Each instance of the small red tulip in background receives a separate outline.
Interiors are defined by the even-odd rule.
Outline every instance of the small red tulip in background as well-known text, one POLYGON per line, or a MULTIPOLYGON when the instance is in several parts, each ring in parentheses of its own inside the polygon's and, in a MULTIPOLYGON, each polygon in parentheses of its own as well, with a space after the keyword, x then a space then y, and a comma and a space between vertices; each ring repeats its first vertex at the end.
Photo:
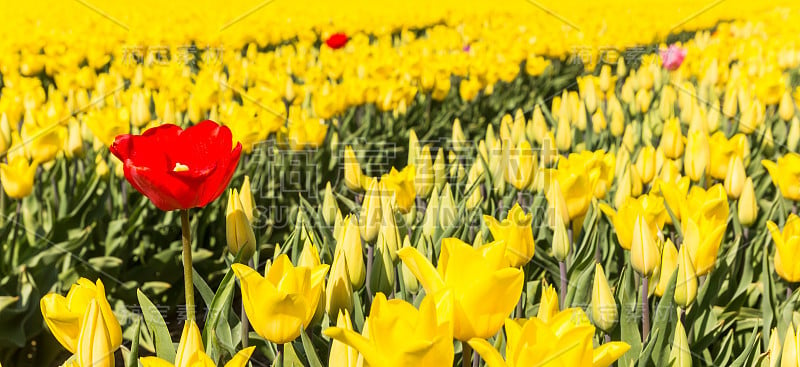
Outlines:
POLYGON ((332 49, 339 49, 345 46, 349 40, 347 35, 343 33, 336 33, 332 35, 325 41, 326 45, 332 49))
POLYGON ((117 136, 110 148, 111 152, 124 163, 124 175, 133 187, 147 197, 160 209, 166 211, 203 207, 220 196, 227 187, 238 164, 242 148, 239 142, 234 148, 230 129, 213 121, 207 120, 184 130, 175 125, 167 124, 152 128, 139 135, 126 134, 117 136))

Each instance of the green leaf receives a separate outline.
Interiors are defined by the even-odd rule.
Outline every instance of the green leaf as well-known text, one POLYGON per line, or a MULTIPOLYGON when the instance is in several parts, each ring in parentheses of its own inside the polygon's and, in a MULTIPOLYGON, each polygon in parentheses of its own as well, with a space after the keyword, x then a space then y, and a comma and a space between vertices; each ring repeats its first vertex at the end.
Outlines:
POLYGON ((310 367, 323 367, 323 365, 318 357, 311 340, 307 334, 305 328, 301 332, 301 337, 304 350, 309 363, 310 367))
POLYGON ((141 327, 141 318, 137 318, 136 322, 134 324, 134 330, 131 347, 125 363, 125 367, 138 367, 138 357, 139 343, 141 327))
POLYGON ((220 285, 209 306, 209 311, 203 333, 204 338, 206 342, 206 351, 211 350, 212 346, 217 344, 217 337, 216 328, 221 318, 225 316, 225 313, 230 311, 235 287, 233 270, 229 269, 220 284, 220 285))
POLYGON ((153 336, 155 343, 156 353, 159 358, 169 361, 174 361, 176 352, 166 324, 160 312, 142 291, 137 289, 137 296, 148 329, 153 336))

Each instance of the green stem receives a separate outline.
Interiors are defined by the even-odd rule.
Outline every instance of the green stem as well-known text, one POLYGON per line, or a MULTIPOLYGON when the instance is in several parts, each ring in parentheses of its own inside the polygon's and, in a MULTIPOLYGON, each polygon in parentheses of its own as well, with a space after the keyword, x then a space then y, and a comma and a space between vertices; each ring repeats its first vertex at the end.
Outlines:
MULTIPOLYGON (((249 347, 249 320, 245 310, 244 302, 244 298, 242 296, 241 313, 241 341, 243 349, 249 347)), ((254 269, 254 260, 251 258, 249 261, 249 266, 254 269)))
POLYGON ((470 345, 466 342, 462 342, 462 367, 470 367, 472 366, 471 359, 472 353, 472 349, 470 345))
POLYGON ((649 336, 650 328, 650 320, 649 299, 649 295, 648 276, 642 276, 642 288, 641 293, 642 301, 642 341, 645 342, 649 336))
POLYGON ((277 363, 277 367, 283 367, 284 365, 284 344, 277 344, 277 353, 276 357, 277 363))
POLYGON ((567 282, 567 272, 566 263, 562 261, 559 262, 560 278, 560 302, 561 308, 563 311, 566 307, 567 282))
POLYGON ((194 290, 192 278, 192 274, 191 233, 189 221, 189 214, 188 210, 181 210, 182 236, 183 258, 185 295, 187 311, 187 316, 188 320, 195 320, 195 313, 194 290))

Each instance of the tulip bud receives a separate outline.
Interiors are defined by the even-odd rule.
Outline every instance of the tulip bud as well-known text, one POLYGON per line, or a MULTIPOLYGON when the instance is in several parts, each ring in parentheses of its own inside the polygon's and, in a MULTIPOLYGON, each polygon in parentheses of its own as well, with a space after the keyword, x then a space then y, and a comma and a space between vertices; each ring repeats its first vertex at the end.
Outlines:
POLYGON ((636 161, 636 169, 643 183, 646 184, 652 181, 655 176, 656 168, 657 164, 656 160, 657 158, 655 149, 651 146, 647 146, 640 150, 640 151, 636 161))
POLYGON ((337 239, 337 244, 335 252, 343 252, 346 257, 349 271, 349 276, 353 289, 358 290, 362 288, 364 284, 366 276, 363 254, 363 248, 362 241, 358 224, 355 218, 348 215, 343 220, 341 231, 337 239))
POLYGON ((391 256, 391 251, 383 237, 379 235, 378 240, 375 247, 376 251, 374 258, 373 257, 372 271, 370 275, 370 290, 374 293, 381 292, 385 294, 391 294, 395 284, 395 272, 393 262, 391 256))
POLYGON ((729 159, 726 177, 724 181, 724 187, 729 197, 736 200, 740 195, 742 191, 746 177, 745 169, 741 157, 734 153, 729 159))
POLYGON ((697 295, 697 278, 694 266, 691 259, 687 246, 682 246, 678 255, 678 273, 674 297, 676 304, 682 307, 686 308, 693 303, 697 295))
POLYGON ((653 273, 659 262, 660 254, 653 235, 646 220, 643 215, 639 215, 636 220, 633 232, 633 239, 631 249, 631 265, 640 275, 648 277, 653 273))
POLYGON ((625 127, 624 112, 619 109, 614 109, 611 113, 611 117, 610 128, 612 136, 617 137, 622 136, 625 131, 625 127))
POLYGON ((710 158, 710 152, 709 139, 707 135, 704 131, 696 130, 689 130, 688 142, 686 148, 686 153, 684 159, 684 170, 693 182, 698 182, 704 177, 710 158))
MULTIPOLYGON (((297 267, 305 267, 313 270, 322 264, 316 247, 309 238, 306 238, 304 244, 303 249, 297 262, 297 267)), ((320 290, 320 302, 317 303, 317 307, 312 322, 315 324, 321 321, 323 314, 325 311, 325 300, 326 296, 325 285, 324 282, 320 290)))
POLYGON ((468 198, 467 197, 466 205, 468 209, 472 209, 479 205, 482 199, 482 195, 479 180, 483 180, 481 176, 483 173, 482 169, 483 165, 481 162, 476 160, 472 165, 469 171, 466 186, 467 190, 472 190, 472 192, 468 198))
POLYGON ((628 151, 632 152, 635 150, 636 144, 634 126, 633 124, 628 124, 625 128, 622 138, 622 146, 625 147, 628 151))
POLYGON ((789 130, 787 136, 787 148, 791 151, 796 152, 798 149, 798 144, 800 141, 800 119, 796 116, 791 119, 789 130))
POLYGON ((111 336, 107 324, 97 300, 92 299, 84 314, 80 332, 78 339, 78 347, 76 353, 76 360, 80 366, 109 367, 114 367, 114 353, 115 349, 112 345, 111 336))
POLYGON ((364 175, 362 171, 359 163, 351 146, 348 145, 345 149, 344 156, 344 177, 346 186, 351 190, 358 192, 363 192, 362 181, 362 176, 364 175))
POLYGON ((102 155, 99 154, 95 156, 95 172, 98 177, 105 178, 109 173, 109 167, 106 162, 103 158, 102 155))
POLYGON ((784 337, 783 348, 781 355, 781 367, 796 367, 797 365, 798 352, 797 347, 797 336, 792 322, 790 322, 787 329, 784 337))
MULTIPOLYGON (((575 119, 572 124, 577 130, 581 132, 585 131, 588 125, 587 116, 587 111, 585 105, 582 103, 580 103, 578 109, 574 115, 575 119)), ((593 132, 597 128, 593 126, 593 132)))
POLYGON ((241 202, 245 213, 247 217, 249 222, 252 224, 256 213, 255 208, 255 201, 253 197, 251 187, 250 180, 249 176, 246 175, 243 182, 239 192, 241 202))
POLYGON ((669 356, 669 366, 676 367, 692 367, 692 362, 691 349, 689 348, 688 341, 682 322, 678 321, 676 324, 673 341, 669 356))
POLYGON ((779 106, 779 115, 783 120, 789 122, 795 115, 795 107, 789 91, 787 90, 782 97, 779 106))
POLYGON ((607 129, 607 124, 605 116, 599 108, 592 117, 592 126, 594 134, 599 134, 607 129))
POLYGON ((337 249, 334 253, 334 258, 331 267, 331 272, 328 280, 325 303, 326 309, 329 319, 343 311, 352 312, 353 308, 352 294, 353 294, 352 282, 349 276, 350 271, 347 258, 344 252, 337 249))
POLYGON ((332 191, 330 182, 327 182, 323 197, 323 202, 321 208, 321 213, 324 220, 328 226, 333 225, 336 217, 336 214, 339 209, 332 191))
POLYGON ((359 222, 361 237, 364 240, 368 242, 373 242, 377 237, 381 222, 381 193, 378 180, 373 178, 364 196, 360 213, 359 214, 359 222))
POLYGON ((439 204, 439 193, 437 189, 433 187, 433 191, 427 206, 424 217, 422 226, 423 230, 423 234, 428 237, 432 237, 434 234, 438 226, 439 204))
POLYGON ((439 149, 433 164, 433 172, 435 185, 437 189, 441 190, 447 180, 447 174, 445 162, 443 153, 443 149, 439 149))
MULTIPOLYGON (((355 349, 337 340, 332 340, 328 366, 357 367, 359 352, 355 349)), ((349 312, 346 309, 338 313, 336 327, 345 330, 354 331, 349 312)))
POLYGON ((537 104, 534 108, 533 115, 526 128, 526 132, 529 140, 537 142, 538 144, 542 144, 547 134, 548 127, 540 106, 537 104))
POLYGON ((420 151, 420 153, 414 164, 416 169, 414 184, 415 190, 418 197, 426 198, 430 195, 433 188, 434 188, 435 178, 433 170, 433 165, 429 146, 425 145, 420 151))
POLYGON ((457 118, 453 121, 452 132, 452 140, 453 146, 456 151, 460 151, 467 147, 468 143, 465 133, 464 133, 459 119, 457 118))
POLYGON ((511 125, 513 121, 512 117, 508 114, 505 114, 501 119, 500 127, 499 132, 500 130, 500 140, 504 142, 511 141, 512 139, 511 125))
POLYGON ((748 227, 755 223, 757 218, 759 209, 752 180, 749 176, 745 181, 741 194, 738 200, 738 208, 737 212, 739 221, 743 226, 748 227))
POLYGON ((617 65, 616 74, 618 78, 624 78, 627 73, 627 69, 625 63, 625 61, 623 57, 619 57, 621 58, 618 58, 617 65))
POLYGON ((565 262, 570 251, 571 245, 563 218, 557 205, 553 207, 551 219, 554 225, 554 232, 552 242, 552 246, 553 256, 560 262, 565 262))
POLYGON ((438 220, 439 226, 445 231, 456 223, 458 212, 449 182, 444 185, 440 198, 438 220))
MULTIPOLYGON (((401 262, 401 271, 403 284, 408 292, 412 293, 416 293, 419 289, 419 283, 415 276, 407 266, 404 262, 401 262)), ((403 241, 402 248, 410 248, 411 246, 410 240, 408 235, 405 235, 403 241)))
POLYGON ((246 215, 238 193, 236 189, 230 189, 226 213, 226 236, 228 248, 231 254, 236 255, 241 251, 241 261, 245 262, 252 257, 256 247, 256 241, 254 232, 250 223, 246 215))
POLYGON ((548 202, 548 213, 552 215, 551 220, 555 227, 558 223, 557 219, 561 218, 561 223, 565 225, 570 222, 570 218, 565 199, 561 190, 560 185, 557 179, 554 179, 547 188, 545 195, 548 202))
MULTIPOLYGON (((83 141, 81 135, 80 126, 78 122, 74 118, 70 120, 68 127, 68 132, 64 150, 68 158, 69 157, 83 157, 83 141)), ((0 152, 6 151, 2 149, 3 144, 1 136, 0 139, 0 152)))
POLYGON ((672 159, 679 159, 683 154, 684 147, 679 120, 675 118, 669 118, 664 125, 660 145, 661 149, 663 150, 666 157, 672 159))
POLYGON ((591 301, 592 313, 592 319, 595 325, 608 334, 615 326, 618 320, 618 312, 617 305, 601 265, 596 263, 591 301))
POLYGON ((571 129, 569 125, 569 120, 565 118, 559 118, 558 123, 558 127, 556 132, 555 141, 556 147, 559 152, 566 152, 570 149, 572 142, 572 133, 571 129))
POLYGON ((655 290, 655 294, 661 297, 669 285, 669 282, 673 273, 677 268, 678 256, 678 251, 673 242, 668 238, 664 244, 661 256, 661 264, 659 268, 659 276, 658 283, 655 290))

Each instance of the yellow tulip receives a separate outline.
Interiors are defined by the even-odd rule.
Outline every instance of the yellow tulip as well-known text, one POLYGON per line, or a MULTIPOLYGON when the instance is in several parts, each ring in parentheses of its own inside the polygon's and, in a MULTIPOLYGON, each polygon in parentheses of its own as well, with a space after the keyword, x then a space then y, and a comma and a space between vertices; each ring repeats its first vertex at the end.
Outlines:
POLYGON ((76 359, 78 366, 85 367, 113 367, 115 361, 114 352, 118 346, 113 346, 111 338, 111 333, 97 299, 92 299, 81 322, 81 328, 78 340, 78 349, 76 353, 76 359))
POLYGON ((791 152, 779 158, 776 162, 765 160, 761 161, 762 165, 766 168, 769 173, 773 183, 777 186, 784 198, 795 201, 800 201, 800 154, 791 152))
POLYGON ((368 242, 373 242, 377 237, 381 222, 381 192, 378 180, 373 178, 371 181, 363 198, 361 210, 359 214, 359 223, 360 235, 362 239, 368 242))
POLYGON ((423 300, 418 311, 413 305, 401 300, 387 300, 383 293, 377 293, 364 326, 369 329, 366 337, 346 328, 334 327, 325 330, 324 334, 340 342, 357 350, 364 358, 365 364, 374 367, 413 366, 449 366, 453 364, 454 355, 453 336, 453 296, 448 290, 441 293, 427 295, 423 300))
POLYGON ((580 173, 588 179, 589 185, 594 196, 599 199, 604 198, 607 192, 613 183, 615 172, 616 158, 614 154, 598 150, 593 152, 585 151, 578 153, 572 153, 566 158, 559 161, 558 169, 568 172, 576 172, 580 173))
POLYGON ((800 117, 794 116, 789 124, 789 130, 787 134, 786 143, 788 149, 792 151, 796 151, 800 142, 800 117))
POLYGON ((593 196, 593 192, 590 181, 582 167, 578 166, 566 166, 562 168, 559 164, 559 169, 546 171, 544 179, 550 183, 545 183, 546 187, 546 197, 550 205, 560 204, 563 200, 564 211, 559 211, 565 219, 564 222, 569 223, 574 219, 583 217, 587 212, 593 196))
POLYGON ((794 214, 790 214, 786 222, 782 231, 778 228, 777 224, 771 221, 767 221, 767 227, 770 232, 776 248, 774 263, 776 272, 785 280, 792 283, 800 281, 800 263, 798 260, 798 249, 800 249, 800 217, 794 214))
POLYGON ((739 221, 743 226, 748 227, 755 223, 758 215, 759 208, 754 189, 752 180, 749 176, 745 181, 741 195, 738 200, 737 214, 739 221))
POLYGON ((536 317, 540 320, 546 323, 560 312, 559 305, 559 297, 557 292, 552 285, 544 283, 542 285, 542 292, 538 312, 536 317))
POLYGON ((727 196, 722 184, 716 184, 708 190, 704 190, 696 186, 692 187, 681 209, 682 217, 681 221, 684 238, 684 244, 689 251, 698 276, 705 275, 714 268, 719 247, 724 236, 729 212, 727 196))
POLYGON ((265 278, 246 265, 238 264, 231 265, 241 284, 245 311, 250 320, 254 330, 262 337, 276 344, 284 344, 292 341, 299 336, 302 328, 307 328, 314 316, 328 269, 328 265, 320 265, 313 269, 302 267, 294 267, 286 254, 281 254, 270 267, 265 278))
POLYGON ((414 248, 404 248, 397 252, 401 259, 420 282, 428 294, 434 294, 445 289, 451 290, 454 298, 454 335, 457 340, 466 341, 476 337, 485 338, 493 336, 502 327, 503 321, 515 307, 522 292, 523 274, 521 270, 509 267, 505 258, 506 246, 503 242, 497 241, 484 245, 477 249, 455 238, 442 239, 442 248, 437 269, 432 265, 427 258, 414 248))
POLYGON ((572 141, 572 131, 567 117, 562 116, 558 118, 558 126, 556 131, 555 140, 555 145, 559 152, 564 152, 568 151, 571 147, 572 141))
POLYGON ((228 249, 231 254, 236 255, 241 251, 241 258, 243 262, 247 262, 253 255, 257 246, 254 232, 250 222, 248 219, 237 191, 236 189, 230 189, 226 211, 226 236, 228 249))
MULTIPOLYGON (((198 327, 194 320, 188 320, 184 326, 176 354, 175 363, 173 364, 157 357, 147 357, 138 359, 144 367, 214 367, 215 363, 211 359, 204 351, 202 336, 198 327)), ((255 348, 254 346, 242 350, 236 353, 230 361, 223 366, 227 367, 245 367, 255 348)))
MULTIPOLYGON (((321 262, 317 248, 308 237, 306 238, 304 244, 303 249, 297 262, 297 267, 305 267, 313 270, 321 264, 321 262)), ((325 308, 326 292, 325 285, 324 282, 320 290, 320 300, 317 304, 317 306, 312 323, 316 323, 321 321, 325 308)))
POLYGON ((387 189, 394 194, 394 202, 397 210, 404 214, 408 213, 414 204, 415 196, 416 195, 414 186, 415 174, 415 169, 413 165, 410 165, 398 171, 393 167, 388 174, 384 174, 381 178, 381 182, 386 184, 387 189))
POLYGON ((660 253, 655 241, 655 235, 650 231, 650 226, 643 215, 639 215, 636 220, 633 231, 633 237, 631 247, 631 265, 640 275, 649 277, 655 270, 659 263, 660 257, 660 253))
POLYGON ((644 215, 645 221, 648 225, 648 231, 652 234, 656 233, 659 228, 663 228, 665 222, 668 215, 663 204, 664 200, 660 197, 651 194, 647 194, 637 198, 627 198, 619 209, 619 211, 615 211, 605 203, 601 203, 599 207, 603 212, 612 222, 620 246, 627 250, 631 250, 631 245, 633 241, 635 223, 640 215, 644 215))
POLYGON ((794 103, 788 90, 783 94, 779 106, 778 113, 781 118, 782 119, 787 122, 791 120, 795 115, 795 108, 794 103))
POLYGON ((708 165, 708 171, 711 176, 719 180, 724 180, 727 174, 727 170, 731 155, 737 155, 741 157, 746 166, 750 150, 748 141, 746 136, 742 134, 736 134, 730 139, 726 139, 725 134, 721 132, 717 132, 711 136, 708 143, 710 150, 708 165))
POLYGON ((83 141, 81 136, 80 125, 75 119, 71 119, 68 125, 68 131, 64 145, 64 150, 67 157, 83 157, 83 141))
POLYGON ((9 157, 9 163, 0 163, 0 181, 6 194, 10 197, 16 199, 21 199, 30 195, 33 191, 34 178, 38 165, 37 161, 29 165, 28 159, 20 155, 9 157))
POLYGON ((340 232, 336 238, 336 245, 335 252, 341 252, 347 257, 347 264, 349 271, 349 275, 353 288, 357 290, 362 288, 366 278, 366 274, 363 253, 363 248, 361 234, 355 217, 349 215, 344 218, 340 232))
POLYGON ((724 187, 726 190, 729 197, 733 199, 738 199, 742 192, 746 176, 745 168, 741 157, 734 155, 729 160, 726 177, 724 181, 724 187))
POLYGON ((332 191, 331 185, 328 180, 323 195, 323 202, 321 208, 322 217, 327 225, 330 226, 334 224, 336 214, 339 209, 332 191))
POLYGON ((363 191, 363 187, 362 182, 364 174, 359 163, 351 146, 346 146, 344 154, 344 178, 346 186, 351 190, 358 192, 363 191))
MULTIPOLYGON (((679 220, 681 219, 682 215, 681 209, 688 193, 691 183, 688 177, 682 177, 674 182, 668 182, 657 179, 651 190, 651 192, 659 195, 664 198, 664 204, 669 207, 675 217, 679 220)), ((671 217, 667 215, 666 217, 666 223, 673 224, 671 217)))
POLYGON ((515 204, 509 212, 506 218, 501 222, 491 216, 484 215, 483 217, 495 240, 504 241, 506 245, 506 251, 505 256, 511 267, 521 267, 528 263, 534 255, 535 249, 531 223, 533 218, 532 213, 526 214, 519 204, 515 204))
POLYGON ((98 279, 96 284, 85 278, 80 278, 70 289, 66 297, 52 293, 46 295, 39 301, 43 317, 51 332, 63 347, 73 353, 77 353, 79 349, 79 339, 81 331, 84 327, 85 318, 91 303, 96 302, 96 306, 102 314, 105 326, 109 334, 112 351, 116 350, 122 342, 122 330, 106 298, 105 290, 102 281, 98 279))
POLYGON ((595 325, 605 332, 610 333, 618 321, 618 308, 612 292, 605 275, 602 266, 596 263, 592 292, 591 304, 592 314, 592 319, 595 325))
MULTIPOLYGON (((404 285, 406 290, 412 293, 416 293, 419 288, 419 282, 411 271, 405 263, 401 263, 401 273, 404 285)), ((408 248, 412 247, 408 234, 403 238, 402 248, 408 248)), ((482 236, 477 236, 478 239, 482 236)))
POLYGON ((565 262, 571 250, 571 243, 566 228, 566 224, 563 220, 563 217, 559 211, 564 209, 554 205, 550 212, 553 216, 550 216, 551 225, 553 229, 552 249, 553 255, 559 262, 565 262))
POLYGON ((573 308, 561 312, 548 322, 533 318, 519 322, 508 319, 505 324, 506 338, 505 360, 497 350, 485 340, 477 338, 469 340, 469 344, 477 351, 490 367, 513 367, 536 366, 545 367, 568 366, 581 366, 604 367, 610 366, 630 349, 629 344, 622 342, 609 342, 594 350, 593 341, 595 330, 581 309, 573 308))

